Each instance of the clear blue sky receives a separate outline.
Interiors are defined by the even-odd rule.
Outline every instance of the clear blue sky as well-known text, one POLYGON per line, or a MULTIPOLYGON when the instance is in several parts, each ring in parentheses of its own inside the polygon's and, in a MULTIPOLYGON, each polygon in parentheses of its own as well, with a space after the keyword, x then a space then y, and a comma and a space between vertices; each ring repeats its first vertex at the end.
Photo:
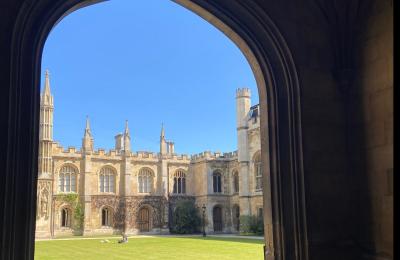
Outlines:
POLYGON ((252 104, 258 103, 258 95, 254 76, 246 59, 239 49, 220 31, 192 12, 171 1, 159 0, 134 1, 130 0, 112 0, 87 7, 74 12, 62 20, 51 32, 44 47, 42 62, 42 83, 46 67, 50 70, 51 90, 54 96, 54 140, 59 141, 64 147, 73 146, 80 148, 84 129, 86 114, 90 119, 95 148, 113 149, 114 145, 114 135, 123 131, 125 120, 129 121, 133 151, 159 151, 159 139, 161 123, 165 122, 166 138, 175 142, 175 152, 180 153, 198 153, 206 150, 226 152, 236 150, 235 88, 248 87, 253 91, 252 104))

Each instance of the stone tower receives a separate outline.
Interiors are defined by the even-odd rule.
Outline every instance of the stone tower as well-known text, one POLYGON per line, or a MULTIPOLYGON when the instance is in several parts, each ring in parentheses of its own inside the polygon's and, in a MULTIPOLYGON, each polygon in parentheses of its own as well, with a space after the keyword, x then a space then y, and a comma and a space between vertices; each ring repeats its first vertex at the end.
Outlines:
POLYGON ((248 133, 248 116, 250 111, 251 105, 251 94, 250 89, 246 88, 236 89, 236 112, 237 132, 237 136, 239 172, 239 177, 241 185, 239 191, 240 203, 240 207, 241 215, 250 215, 250 203, 249 199, 250 193, 249 177, 250 171, 250 158, 249 154, 248 133))
POLYGON ((53 101, 53 97, 50 91, 50 86, 49 73, 46 69, 45 80, 45 85, 42 93, 41 94, 40 117, 40 135, 39 140, 40 140, 39 163, 39 177, 43 176, 43 177, 52 175, 52 163, 51 148, 53 140, 53 114, 54 108, 53 101))
POLYGON ((45 77, 45 84, 40 97, 40 111, 39 146, 38 178, 37 195, 37 205, 36 216, 37 220, 36 225, 36 237, 47 237, 51 236, 50 229, 51 210, 52 190, 53 171, 52 168, 52 154, 53 132, 53 114, 54 108, 53 101, 53 97, 50 90, 49 70, 46 70, 45 77))

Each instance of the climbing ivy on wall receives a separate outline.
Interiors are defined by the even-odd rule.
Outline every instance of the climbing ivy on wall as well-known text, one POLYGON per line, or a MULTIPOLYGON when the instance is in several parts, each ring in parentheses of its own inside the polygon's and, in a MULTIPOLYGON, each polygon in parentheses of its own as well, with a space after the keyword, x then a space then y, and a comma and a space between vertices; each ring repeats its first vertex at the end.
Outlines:
POLYGON ((81 229, 83 227, 84 217, 84 212, 82 204, 79 199, 79 198, 78 194, 71 193, 69 194, 63 194, 58 198, 64 202, 69 204, 74 210, 74 214, 73 214, 75 222, 75 225, 77 229, 81 229))

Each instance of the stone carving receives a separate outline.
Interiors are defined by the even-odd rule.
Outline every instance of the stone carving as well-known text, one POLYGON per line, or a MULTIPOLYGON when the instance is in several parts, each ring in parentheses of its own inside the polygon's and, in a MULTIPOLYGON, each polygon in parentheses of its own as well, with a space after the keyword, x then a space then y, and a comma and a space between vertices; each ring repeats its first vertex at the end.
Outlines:
POLYGON ((46 181, 39 181, 38 185, 37 204, 37 217, 39 218, 43 218, 47 219, 49 216, 50 195, 50 189, 51 185, 50 182, 46 181))

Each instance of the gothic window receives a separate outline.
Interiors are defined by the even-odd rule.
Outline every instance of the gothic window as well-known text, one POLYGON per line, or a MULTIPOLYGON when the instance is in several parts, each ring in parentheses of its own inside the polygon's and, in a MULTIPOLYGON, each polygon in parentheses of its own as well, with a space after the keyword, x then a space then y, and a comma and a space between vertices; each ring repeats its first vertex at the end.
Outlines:
POLYGON ((148 193, 152 192, 153 180, 153 171, 147 168, 143 168, 139 171, 138 180, 138 187, 139 193, 148 193))
POLYGON ((233 191, 234 193, 238 193, 239 191, 239 176, 237 171, 234 171, 233 176, 233 191))
POLYGON ((102 214, 102 219, 101 217, 102 225, 102 226, 107 227, 111 227, 112 225, 112 212, 109 208, 105 207, 106 208, 103 208, 101 212, 102 214))
POLYGON ((186 175, 183 170, 179 170, 175 172, 174 176, 174 180, 173 193, 176 194, 185 194, 186 192, 186 175))
POLYGON ((263 219, 263 208, 258 208, 258 212, 257 213, 258 219, 263 219))
POLYGON ((259 151, 254 158, 254 165, 255 177, 256 187, 255 187, 257 191, 261 190, 262 188, 262 175, 263 175, 262 171, 261 156, 259 151))
POLYGON ((222 192, 221 177, 221 173, 217 172, 214 172, 213 175, 213 192, 216 193, 220 193, 222 192))
POLYGON ((76 192, 76 172, 75 168, 68 165, 61 167, 61 169, 59 175, 59 191, 62 192, 76 192))
POLYGON ((110 193, 114 193, 115 191, 115 173, 113 169, 109 167, 103 167, 100 171, 99 177, 100 179, 99 184, 100 182, 100 192, 110 193))
POLYGON ((69 209, 65 208, 64 207, 61 211, 61 227, 71 227, 71 215, 69 209))

